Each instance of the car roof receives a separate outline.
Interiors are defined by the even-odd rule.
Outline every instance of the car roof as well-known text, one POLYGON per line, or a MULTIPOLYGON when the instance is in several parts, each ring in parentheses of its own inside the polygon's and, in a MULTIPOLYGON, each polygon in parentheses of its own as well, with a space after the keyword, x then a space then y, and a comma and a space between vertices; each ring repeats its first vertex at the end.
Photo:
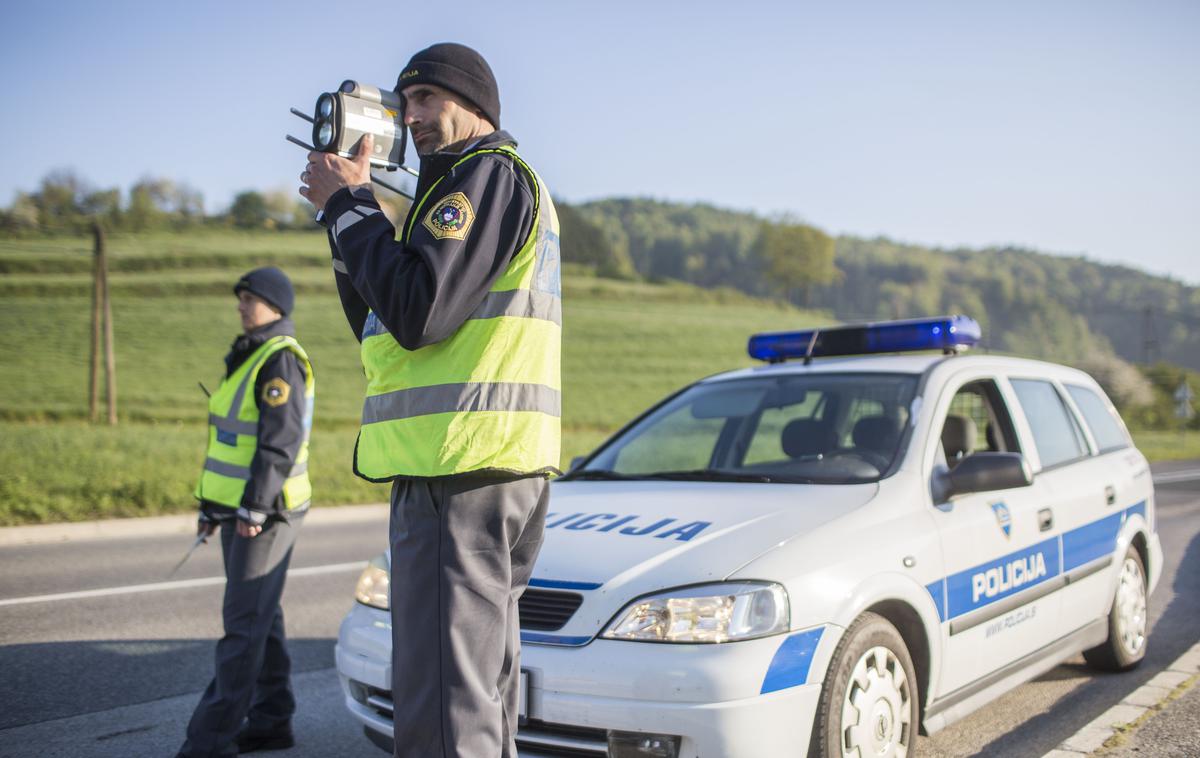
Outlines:
POLYGON ((705 378, 704 383, 774 375, 836 373, 883 373, 920 375, 935 368, 938 375, 948 376, 963 370, 984 370, 1007 374, 1022 374, 1037 378, 1051 378, 1093 385, 1095 381, 1082 371, 1058 364, 1038 360, 991 354, 970 353, 949 355, 929 352, 925 353, 892 354, 814 359, 808 366, 801 360, 793 360, 728 371, 705 378))

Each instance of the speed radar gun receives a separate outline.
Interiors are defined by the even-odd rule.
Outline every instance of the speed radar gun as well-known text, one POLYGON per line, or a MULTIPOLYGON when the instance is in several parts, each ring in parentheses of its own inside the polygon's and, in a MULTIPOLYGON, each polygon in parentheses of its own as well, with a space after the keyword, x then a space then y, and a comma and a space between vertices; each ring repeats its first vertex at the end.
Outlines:
MULTIPOLYGON (((313 116, 294 108, 290 112, 312 124, 311 145, 291 135, 286 135, 289 141, 311 151, 328 152, 347 158, 354 158, 359 141, 366 133, 374 136, 374 148, 369 160, 372 166, 390 171, 403 170, 414 176, 418 173, 403 163, 407 141, 407 130, 403 122, 403 102, 396 92, 346 79, 335 92, 324 92, 317 99, 313 116)), ((412 195, 372 175, 372 181, 412 200, 412 195)))

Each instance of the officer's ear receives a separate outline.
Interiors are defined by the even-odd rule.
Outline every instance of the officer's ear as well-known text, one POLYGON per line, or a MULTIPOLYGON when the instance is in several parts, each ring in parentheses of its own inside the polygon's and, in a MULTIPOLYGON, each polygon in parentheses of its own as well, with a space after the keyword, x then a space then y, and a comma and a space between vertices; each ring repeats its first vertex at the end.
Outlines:
POLYGON ((473 112, 478 118, 486 123, 494 130, 496 129, 495 125, 494 125, 483 111, 478 108, 473 108, 473 112))

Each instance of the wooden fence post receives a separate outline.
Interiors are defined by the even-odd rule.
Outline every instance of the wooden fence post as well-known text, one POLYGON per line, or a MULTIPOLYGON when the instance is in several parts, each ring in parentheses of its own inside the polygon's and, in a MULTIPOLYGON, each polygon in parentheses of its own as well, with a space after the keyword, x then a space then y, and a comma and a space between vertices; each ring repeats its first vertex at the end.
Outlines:
POLYGON ((103 299, 101 279, 101 249, 103 245, 103 232, 97 219, 93 224, 94 247, 93 254, 94 258, 93 273, 91 337, 89 388, 89 418, 92 423, 98 422, 99 382, 101 359, 100 349, 102 322, 102 305, 103 299))
POLYGON ((90 414, 93 421, 98 420, 98 384, 99 362, 100 324, 103 320, 103 336, 104 364, 108 418, 108 423, 113 426, 117 425, 116 402, 116 375, 113 324, 111 301, 107 278, 107 262, 105 234, 98 219, 93 225, 93 230, 95 245, 95 279, 93 291, 92 370, 92 374, 90 414))

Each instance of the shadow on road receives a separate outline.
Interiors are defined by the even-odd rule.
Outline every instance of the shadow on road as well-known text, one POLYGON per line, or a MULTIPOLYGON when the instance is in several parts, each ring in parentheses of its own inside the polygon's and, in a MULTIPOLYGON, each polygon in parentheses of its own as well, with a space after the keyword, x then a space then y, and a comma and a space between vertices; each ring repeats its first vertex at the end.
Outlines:
MULTIPOLYGON (((0 702, 0 730, 201 691, 210 682, 214 667, 215 639, 171 640, 80 641, 8 645, 0 646, 0 702)), ((333 638, 288 640, 294 674, 334 667, 333 638)), ((113 732, 121 732, 121 726, 113 724, 113 732)))
POLYGON ((976 755, 991 758, 1039 754, 1049 751, 1115 704, 1114 693, 1121 698, 1159 673, 1191 647, 1200 635, 1200 535, 1196 535, 1189 544, 1178 566, 1172 586, 1174 597, 1155 624, 1148 638, 1147 654, 1141 665, 1132 671, 1116 674, 1097 673, 1082 663, 1082 658, 1060 666, 1040 677, 1036 681, 1075 679, 1085 676, 1093 677, 1073 690, 1049 711, 1026 721, 1020 730, 1008 733, 994 740, 976 755), (1029 745, 1028 734, 1044 735, 1044 744, 1029 745))

